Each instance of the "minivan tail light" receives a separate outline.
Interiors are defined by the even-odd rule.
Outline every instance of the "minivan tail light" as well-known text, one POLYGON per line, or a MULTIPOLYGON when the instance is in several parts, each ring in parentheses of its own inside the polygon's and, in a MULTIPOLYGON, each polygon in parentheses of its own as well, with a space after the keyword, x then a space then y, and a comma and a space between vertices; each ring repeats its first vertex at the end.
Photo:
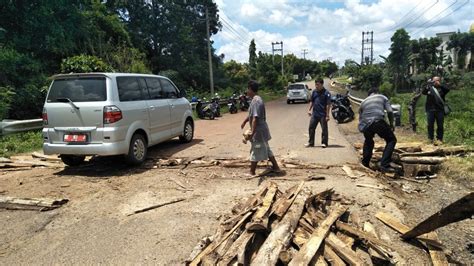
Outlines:
POLYGON ((48 116, 45 108, 44 108, 42 113, 43 125, 48 125, 48 116))
POLYGON ((116 106, 112 105, 113 106, 105 106, 103 110, 103 123, 105 124, 109 124, 114 123, 122 119, 122 113, 120 109, 116 106))

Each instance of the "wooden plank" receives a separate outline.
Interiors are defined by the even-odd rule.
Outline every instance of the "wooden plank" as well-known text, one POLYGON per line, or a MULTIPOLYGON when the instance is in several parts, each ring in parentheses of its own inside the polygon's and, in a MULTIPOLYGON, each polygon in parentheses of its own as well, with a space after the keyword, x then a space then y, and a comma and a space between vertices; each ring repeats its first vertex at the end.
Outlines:
POLYGON ((415 163, 422 164, 439 164, 445 161, 447 159, 443 157, 403 157, 399 159, 404 163, 408 163, 417 164, 415 163))
POLYGON ((370 242, 374 244, 382 246, 386 248, 390 248, 390 245, 360 230, 340 221, 336 221, 336 227, 337 229, 348 233, 351 235, 355 236, 360 239, 364 241, 370 242))
POLYGON ((63 205, 69 201, 68 199, 60 199, 38 198, 22 198, 6 196, 0 196, 0 208, 11 210, 34 210, 45 211, 54 209, 59 207, 63 205))
MULTIPOLYGON (((427 247, 432 261, 435 266, 440 265, 448 265, 447 258, 442 250, 442 246, 435 234, 426 234, 415 237, 420 241, 427 247)), ((387 213, 379 212, 375 216, 381 221, 396 231, 402 234, 407 232, 411 229, 402 223, 396 218, 387 213)))
POLYGON ((382 185, 378 185, 364 184, 360 183, 355 185, 358 187, 360 187, 371 188, 381 190, 386 190, 388 189, 384 186, 382 185))
POLYGON ((136 210, 131 213, 127 214, 127 216, 129 216, 140 213, 155 209, 164 206, 172 204, 186 200, 188 198, 179 198, 175 199, 157 204, 144 208, 137 210, 136 210))
POLYGON ((276 184, 272 182, 269 186, 269 188, 263 200, 263 204, 259 207, 249 223, 247 223, 246 228, 249 231, 267 231, 268 229, 268 217, 269 211, 278 188, 276 184))
POLYGON ((342 169, 346 174, 348 176, 353 179, 358 179, 356 178, 363 176, 361 175, 356 175, 350 166, 346 165, 343 165, 342 169))
POLYGON ((343 266, 347 265, 345 263, 329 245, 324 245, 324 258, 329 262, 331 266, 343 266))
POLYGON ((329 246, 346 262, 350 265, 364 265, 363 261, 359 259, 356 253, 349 247, 333 233, 329 233, 325 240, 325 243, 329 246))
POLYGON ((310 238, 307 242, 299 251, 289 265, 291 266, 298 265, 306 265, 310 263, 322 243, 324 239, 327 235, 331 226, 348 208, 340 205, 335 208, 335 210, 331 211, 324 221, 323 220, 313 233, 310 238))
POLYGON ((408 239, 427 233, 451 223, 457 222, 466 219, 471 218, 474 214, 474 192, 471 192, 460 199, 456 201, 432 215, 423 221, 407 232, 402 235, 402 238, 408 239))
POLYGON ((315 265, 318 266, 326 266, 328 265, 325 260, 324 257, 325 256, 319 256, 316 261, 315 265))
POLYGON ((31 154, 33 158, 37 158, 43 161, 48 161, 61 162, 61 159, 56 156, 49 156, 42 154, 41 154, 37 152, 34 152, 31 154))
POLYGON ((275 203, 275 209, 271 211, 273 212, 272 213, 270 213, 275 215, 280 219, 284 216, 286 212, 290 207, 293 203, 302 189, 305 183, 306 182, 302 181, 295 191, 291 194, 291 198, 288 198, 286 201, 283 197, 283 200, 276 202, 275 203))
POLYGON ((220 245, 230 236, 234 233, 234 231, 242 225, 253 213, 252 211, 249 211, 224 237, 217 242, 214 242, 209 245, 198 255, 194 259, 189 265, 193 266, 197 266, 201 261, 201 259, 212 252, 220 245))
POLYGON ((279 254, 284 248, 288 247, 299 220, 302 214, 306 199, 307 198, 306 193, 298 193, 296 197, 285 215, 277 225, 272 230, 260 248, 255 258, 252 262, 253 265, 274 265, 277 263, 279 254))
POLYGON ((245 261, 246 261, 245 254, 248 247, 251 242, 252 239, 255 235, 255 233, 246 231, 244 231, 232 244, 227 251, 222 257, 220 261, 218 263, 219 266, 225 266, 230 265, 235 261, 237 261, 242 264, 246 264, 245 261))

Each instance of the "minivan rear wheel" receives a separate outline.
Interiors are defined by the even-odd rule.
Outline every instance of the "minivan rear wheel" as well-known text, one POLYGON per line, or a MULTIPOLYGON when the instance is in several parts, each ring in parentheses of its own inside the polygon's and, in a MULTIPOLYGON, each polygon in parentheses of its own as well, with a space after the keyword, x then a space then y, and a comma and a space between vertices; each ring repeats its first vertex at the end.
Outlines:
POLYGON ((133 135, 131 140, 130 142, 129 151, 125 158, 126 158, 127 163, 131 165, 138 165, 144 162, 146 158, 147 152, 147 143, 144 136, 138 133, 133 135))
POLYGON ((85 159, 85 156, 71 155, 66 155, 62 154, 64 155, 60 155, 60 157, 63 163, 69 166, 77 166, 83 163, 85 159))
POLYGON ((184 143, 188 143, 192 141, 194 132, 194 126, 191 120, 189 118, 185 123, 183 133, 183 135, 179 136, 180 141, 184 143))

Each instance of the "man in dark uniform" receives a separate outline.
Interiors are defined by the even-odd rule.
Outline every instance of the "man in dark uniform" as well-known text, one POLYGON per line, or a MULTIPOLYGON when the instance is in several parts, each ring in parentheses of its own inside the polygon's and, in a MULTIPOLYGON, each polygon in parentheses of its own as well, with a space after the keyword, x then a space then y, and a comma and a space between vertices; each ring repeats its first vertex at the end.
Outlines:
POLYGON ((311 118, 309 126, 309 140, 307 144, 304 145, 307 147, 314 147, 315 130, 319 122, 321 124, 322 134, 321 141, 323 149, 328 146, 328 125, 331 102, 331 95, 329 91, 325 89, 323 85, 325 81, 321 78, 317 78, 315 82, 316 89, 312 91, 311 102, 308 112, 308 114, 311 118))

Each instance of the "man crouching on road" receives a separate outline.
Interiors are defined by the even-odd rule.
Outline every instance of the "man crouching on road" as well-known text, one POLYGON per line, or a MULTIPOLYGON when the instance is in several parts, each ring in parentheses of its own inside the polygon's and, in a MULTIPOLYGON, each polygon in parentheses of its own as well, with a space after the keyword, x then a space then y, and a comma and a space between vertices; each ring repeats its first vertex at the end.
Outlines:
POLYGON ((249 138, 251 142, 250 160, 251 164, 250 169, 250 174, 255 176, 256 172, 257 162, 265 160, 270 160, 272 164, 272 170, 275 172, 280 172, 280 169, 270 148, 268 142, 271 138, 268 126, 266 120, 266 113, 264 104, 262 99, 258 94, 259 84, 253 80, 249 80, 247 94, 252 100, 249 109, 249 115, 243 122, 241 125, 242 130, 244 128, 247 122, 249 122, 251 131, 249 138))
POLYGON ((370 169, 369 165, 373 152, 374 144, 373 140, 375 133, 385 140, 386 144, 380 163, 379 169, 383 172, 396 172, 390 165, 391 159, 397 140, 393 132, 394 128, 393 111, 388 98, 383 95, 379 94, 378 88, 373 88, 368 91, 368 97, 361 103, 359 111, 359 121, 358 130, 364 134, 365 140, 363 147, 363 155, 362 164, 370 169), (386 109, 388 117, 389 118, 390 126, 387 123, 384 118, 386 109))

